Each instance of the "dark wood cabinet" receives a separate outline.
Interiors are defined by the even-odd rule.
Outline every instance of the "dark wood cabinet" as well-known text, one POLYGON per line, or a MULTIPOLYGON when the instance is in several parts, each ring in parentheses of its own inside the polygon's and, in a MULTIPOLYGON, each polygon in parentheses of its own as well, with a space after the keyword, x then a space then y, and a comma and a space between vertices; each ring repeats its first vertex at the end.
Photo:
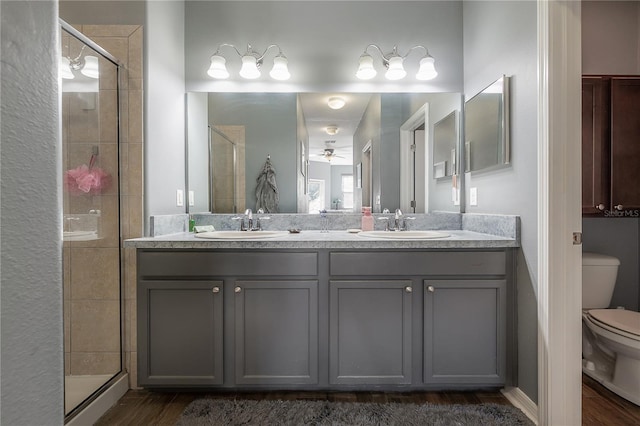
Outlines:
POLYGON ((634 78, 615 78, 611 78, 611 206, 616 211, 628 212, 632 217, 640 208, 640 77, 634 78))
POLYGON ((582 83, 582 215, 612 217, 637 216, 640 205, 640 77, 584 76, 582 83))
POLYGON ((587 215, 599 215, 604 214, 604 210, 609 208, 609 196, 610 174, 609 163, 610 159, 609 148, 609 93, 610 89, 609 80, 602 77, 584 77, 582 83, 582 214, 587 215))

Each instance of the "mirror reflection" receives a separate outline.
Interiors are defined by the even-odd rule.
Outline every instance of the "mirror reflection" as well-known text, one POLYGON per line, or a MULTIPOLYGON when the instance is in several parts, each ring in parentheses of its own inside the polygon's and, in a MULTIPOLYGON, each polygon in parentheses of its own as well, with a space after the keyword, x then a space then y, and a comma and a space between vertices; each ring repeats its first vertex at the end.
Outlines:
POLYGON ((458 93, 216 93, 192 92, 187 94, 188 188, 191 201, 188 212, 234 213, 260 204, 258 186, 267 162, 272 170, 271 180, 277 192, 277 213, 316 213, 320 210, 339 212, 359 212, 363 206, 371 206, 374 213, 400 208, 407 212, 460 211, 451 196, 452 176, 455 172, 455 153, 460 151, 457 131, 452 130, 462 105, 462 96, 458 93), (447 150, 447 167, 442 177, 435 179, 436 155, 440 156, 447 150), (449 116, 453 116, 454 124, 449 123, 449 116))
POLYGON ((510 163, 509 146, 509 77, 503 76, 466 102, 464 107, 465 137, 465 172, 485 170, 510 163))

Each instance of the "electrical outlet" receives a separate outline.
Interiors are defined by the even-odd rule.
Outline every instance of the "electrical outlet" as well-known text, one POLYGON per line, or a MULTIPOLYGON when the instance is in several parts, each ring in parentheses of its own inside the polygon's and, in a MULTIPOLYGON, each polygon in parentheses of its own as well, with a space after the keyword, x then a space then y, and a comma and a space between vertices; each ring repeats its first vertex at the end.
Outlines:
POLYGON ((191 189, 188 193, 188 200, 189 206, 194 206, 195 204, 195 198, 194 191, 191 191, 191 189))
POLYGON ((179 189, 176 192, 176 206, 180 207, 184 206, 184 194, 183 190, 179 189))
POLYGON ((470 197, 469 202, 470 206, 477 206, 478 204, 478 199, 477 188, 475 187, 471 188, 470 189, 470 197))

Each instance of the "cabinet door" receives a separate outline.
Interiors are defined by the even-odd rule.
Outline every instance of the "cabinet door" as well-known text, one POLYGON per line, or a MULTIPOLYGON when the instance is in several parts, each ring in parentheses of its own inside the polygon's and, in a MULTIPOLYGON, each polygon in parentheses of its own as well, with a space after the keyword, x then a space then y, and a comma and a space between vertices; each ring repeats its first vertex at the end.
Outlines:
POLYGON ((329 348, 330 384, 407 384, 411 382, 411 301, 412 281, 406 280, 380 281, 351 280, 347 281, 330 281, 329 348))
POLYGON ((609 150, 609 81, 600 77, 584 77, 582 81, 582 214, 587 215, 603 215, 604 211, 610 209, 609 200, 609 183, 610 179, 609 150))
POLYGON ((294 281, 256 281, 235 281, 235 384, 316 384, 318 380, 318 282, 314 280, 294 281))
POLYGON ((140 280, 138 286, 138 381, 141 386, 181 386, 218 385, 223 383, 223 312, 222 281, 150 281, 140 280))
POLYGON ((611 203, 614 210, 625 211, 637 215, 640 208, 640 78, 622 78, 612 77, 611 84, 611 203))
POLYGON ((505 300, 506 280, 425 280, 424 297, 424 383, 473 384, 500 385, 504 383, 506 364, 506 305, 505 300))

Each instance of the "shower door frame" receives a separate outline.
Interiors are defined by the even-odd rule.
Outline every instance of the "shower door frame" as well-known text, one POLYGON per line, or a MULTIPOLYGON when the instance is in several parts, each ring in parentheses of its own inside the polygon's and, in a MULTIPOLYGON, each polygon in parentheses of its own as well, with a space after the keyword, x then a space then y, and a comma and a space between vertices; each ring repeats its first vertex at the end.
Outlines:
MULTIPOLYGON (((59 18, 59 22, 60 28, 104 58, 116 66, 116 82, 117 86, 116 95, 116 122, 117 128, 116 139, 116 151, 117 157, 116 166, 116 170, 118 229, 118 261, 119 326, 120 354, 120 369, 107 381, 82 402, 65 415, 64 422, 67 423, 79 414, 106 391, 123 377, 126 372, 125 368, 126 362, 124 349, 125 345, 123 321, 124 321, 123 286, 122 245, 122 236, 121 195, 122 191, 120 179, 120 158, 122 123, 121 96, 123 72, 123 64, 115 57, 88 37, 68 23, 59 18)), ((67 393, 66 386, 63 386, 63 394, 67 393)))

